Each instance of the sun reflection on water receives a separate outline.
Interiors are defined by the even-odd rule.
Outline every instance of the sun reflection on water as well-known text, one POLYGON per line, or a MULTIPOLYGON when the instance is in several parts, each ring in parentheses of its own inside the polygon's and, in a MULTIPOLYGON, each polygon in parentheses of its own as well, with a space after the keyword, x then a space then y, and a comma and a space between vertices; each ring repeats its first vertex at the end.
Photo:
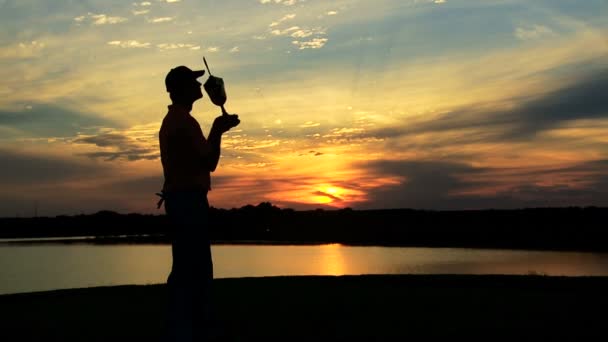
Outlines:
POLYGON ((321 269, 319 271, 320 274, 329 275, 343 275, 347 273, 347 269, 345 259, 343 253, 343 249, 341 244, 335 243, 333 244, 321 245, 320 248, 319 264, 321 269))

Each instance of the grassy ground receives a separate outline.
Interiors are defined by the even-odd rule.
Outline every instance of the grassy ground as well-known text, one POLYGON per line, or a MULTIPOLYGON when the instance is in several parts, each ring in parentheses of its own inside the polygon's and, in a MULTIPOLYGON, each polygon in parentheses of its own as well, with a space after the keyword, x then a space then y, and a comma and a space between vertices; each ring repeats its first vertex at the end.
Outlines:
MULTIPOLYGON (((215 280, 217 332, 225 341, 303 340, 310 341, 364 340, 369 341, 416 341, 443 338, 454 340, 553 340, 566 337, 579 341, 608 335, 606 313, 608 309, 608 277, 572 278, 533 276, 505 276, 405 275, 399 276, 287 277, 226 279, 215 280)), ((164 331, 165 285, 124 286, 54 291, 0 296, 0 331, 2 336, 17 336, 3 341, 157 341, 164 331)))

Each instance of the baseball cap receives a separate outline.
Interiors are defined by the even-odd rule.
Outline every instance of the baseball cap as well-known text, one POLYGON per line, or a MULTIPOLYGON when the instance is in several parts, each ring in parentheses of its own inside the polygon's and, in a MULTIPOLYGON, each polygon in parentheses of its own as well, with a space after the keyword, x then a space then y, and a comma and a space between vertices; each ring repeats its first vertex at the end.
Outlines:
POLYGON ((165 81, 166 88, 168 93, 181 89, 184 85, 189 83, 205 74, 205 70, 192 70, 185 66, 179 66, 170 70, 166 76, 165 81))

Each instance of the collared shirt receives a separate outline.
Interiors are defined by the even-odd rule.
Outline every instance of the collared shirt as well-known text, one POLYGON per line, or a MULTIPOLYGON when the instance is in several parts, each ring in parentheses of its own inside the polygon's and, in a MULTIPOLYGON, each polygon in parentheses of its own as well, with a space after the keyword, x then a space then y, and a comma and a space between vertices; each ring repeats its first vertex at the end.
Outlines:
POLYGON ((161 159, 165 179, 163 187, 163 192, 201 190, 206 191, 210 190, 210 174, 208 157, 210 148, 197 120, 191 116, 188 110, 178 105, 169 105, 168 112, 163 121, 160 129, 159 136, 161 159))

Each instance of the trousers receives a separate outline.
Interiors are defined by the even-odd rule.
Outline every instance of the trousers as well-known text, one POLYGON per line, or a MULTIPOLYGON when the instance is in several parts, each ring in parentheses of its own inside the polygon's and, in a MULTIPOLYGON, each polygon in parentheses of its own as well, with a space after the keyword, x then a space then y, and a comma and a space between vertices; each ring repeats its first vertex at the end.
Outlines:
POLYGON ((165 204, 165 211, 170 223, 170 229, 169 233, 172 245, 172 267, 167 280, 168 300, 167 336, 169 341, 206 341, 210 335, 211 325, 213 265, 211 252, 209 228, 209 207, 206 191, 181 191, 164 194, 165 204))

